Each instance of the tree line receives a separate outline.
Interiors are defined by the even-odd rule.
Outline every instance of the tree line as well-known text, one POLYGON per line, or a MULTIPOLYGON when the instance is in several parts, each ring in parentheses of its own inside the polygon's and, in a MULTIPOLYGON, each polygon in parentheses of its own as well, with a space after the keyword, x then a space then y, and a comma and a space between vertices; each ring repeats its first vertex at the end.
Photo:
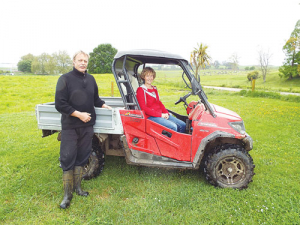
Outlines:
POLYGON ((58 51, 60 52, 51 54, 46 53, 42 53, 42 54, 38 56, 35 56, 31 54, 30 53, 26 55, 21 57, 21 60, 18 62, 17 67, 18 65, 18 70, 26 73, 43 74, 41 75, 52 74, 62 74, 68 72, 72 67, 72 61, 70 57, 66 51, 58 51))
MULTIPOLYGON (((26 73, 32 73, 41 75, 56 74, 63 74, 68 72, 72 70, 73 64, 72 59, 66 51, 61 51, 52 54, 44 53, 38 56, 31 54, 23 55, 17 65, 19 71, 26 73)), ((94 48, 93 52, 89 53, 90 57, 88 67, 89 73, 111 73, 111 65, 114 57, 117 51, 111 44, 101 44, 94 48)))

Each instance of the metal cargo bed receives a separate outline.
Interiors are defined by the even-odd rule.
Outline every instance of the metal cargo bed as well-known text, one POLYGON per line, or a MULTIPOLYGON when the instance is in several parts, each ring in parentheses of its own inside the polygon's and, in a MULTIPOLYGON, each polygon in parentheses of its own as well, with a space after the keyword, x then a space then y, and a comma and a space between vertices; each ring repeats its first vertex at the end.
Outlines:
MULTIPOLYGON (((123 134, 123 128, 120 116, 119 110, 124 109, 124 105, 123 101, 121 97, 101 97, 101 99, 105 101, 105 103, 114 109, 110 110, 103 108, 99 108, 95 107, 96 115, 96 122, 94 126, 94 133, 117 134, 123 134)), ((49 103, 39 104, 35 107, 37 122, 38 120, 38 128, 42 130, 57 131, 61 131, 61 115, 55 108, 54 101, 49 103)))

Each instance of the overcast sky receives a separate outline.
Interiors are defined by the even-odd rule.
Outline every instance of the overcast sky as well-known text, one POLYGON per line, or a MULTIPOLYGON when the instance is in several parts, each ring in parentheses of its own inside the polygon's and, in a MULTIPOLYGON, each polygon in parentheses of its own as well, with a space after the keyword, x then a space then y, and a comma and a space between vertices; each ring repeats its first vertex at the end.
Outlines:
POLYGON ((167 51, 178 54, 189 60, 190 53, 199 42, 209 45, 208 52, 213 59, 221 62, 229 59, 232 54, 236 53, 239 57, 240 65, 253 65, 258 64, 258 50, 263 49, 272 53, 271 64, 281 66, 284 59, 282 48, 285 42, 289 37, 300 17, 300 0, 187 0, 183 1, 167 0, 85 0, 10 0, 1 2, 0 25, 1 30, 0 41, 0 64, 5 63, 17 64, 21 56, 30 53, 37 56, 44 52, 51 54, 65 49, 71 57, 78 49, 89 53, 100 44, 109 43, 118 50, 141 49, 153 49, 167 51))

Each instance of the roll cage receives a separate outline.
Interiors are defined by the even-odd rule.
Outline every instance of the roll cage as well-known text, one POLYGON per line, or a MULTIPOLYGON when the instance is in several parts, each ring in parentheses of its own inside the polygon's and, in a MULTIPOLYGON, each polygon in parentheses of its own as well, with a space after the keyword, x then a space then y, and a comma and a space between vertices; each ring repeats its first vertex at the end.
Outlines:
POLYGON ((126 109, 130 109, 141 110, 137 100, 135 92, 137 88, 143 84, 141 79, 138 73, 138 69, 142 64, 144 68, 146 64, 154 64, 175 65, 180 66, 184 72, 182 76, 184 81, 188 87, 192 89, 191 93, 188 95, 198 95, 202 102, 213 117, 217 117, 216 116, 212 107, 209 103, 205 94, 201 86, 194 76, 192 68, 187 60, 178 55, 173 54, 165 52, 153 50, 132 50, 130 51, 123 51, 119 52, 115 55, 114 60, 112 64, 112 70, 117 84, 126 109), (184 75, 188 78, 190 84, 185 80, 184 75))

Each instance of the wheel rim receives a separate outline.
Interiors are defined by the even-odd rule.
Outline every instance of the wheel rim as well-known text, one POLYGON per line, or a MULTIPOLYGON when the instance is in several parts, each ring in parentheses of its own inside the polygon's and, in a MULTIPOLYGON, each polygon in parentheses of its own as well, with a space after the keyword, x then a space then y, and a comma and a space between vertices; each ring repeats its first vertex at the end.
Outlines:
POLYGON ((245 174, 245 166, 243 162, 239 159, 235 157, 225 157, 219 161, 216 168, 217 168, 216 173, 217 176, 217 180, 227 185, 233 185, 240 182, 244 180, 245 174))

